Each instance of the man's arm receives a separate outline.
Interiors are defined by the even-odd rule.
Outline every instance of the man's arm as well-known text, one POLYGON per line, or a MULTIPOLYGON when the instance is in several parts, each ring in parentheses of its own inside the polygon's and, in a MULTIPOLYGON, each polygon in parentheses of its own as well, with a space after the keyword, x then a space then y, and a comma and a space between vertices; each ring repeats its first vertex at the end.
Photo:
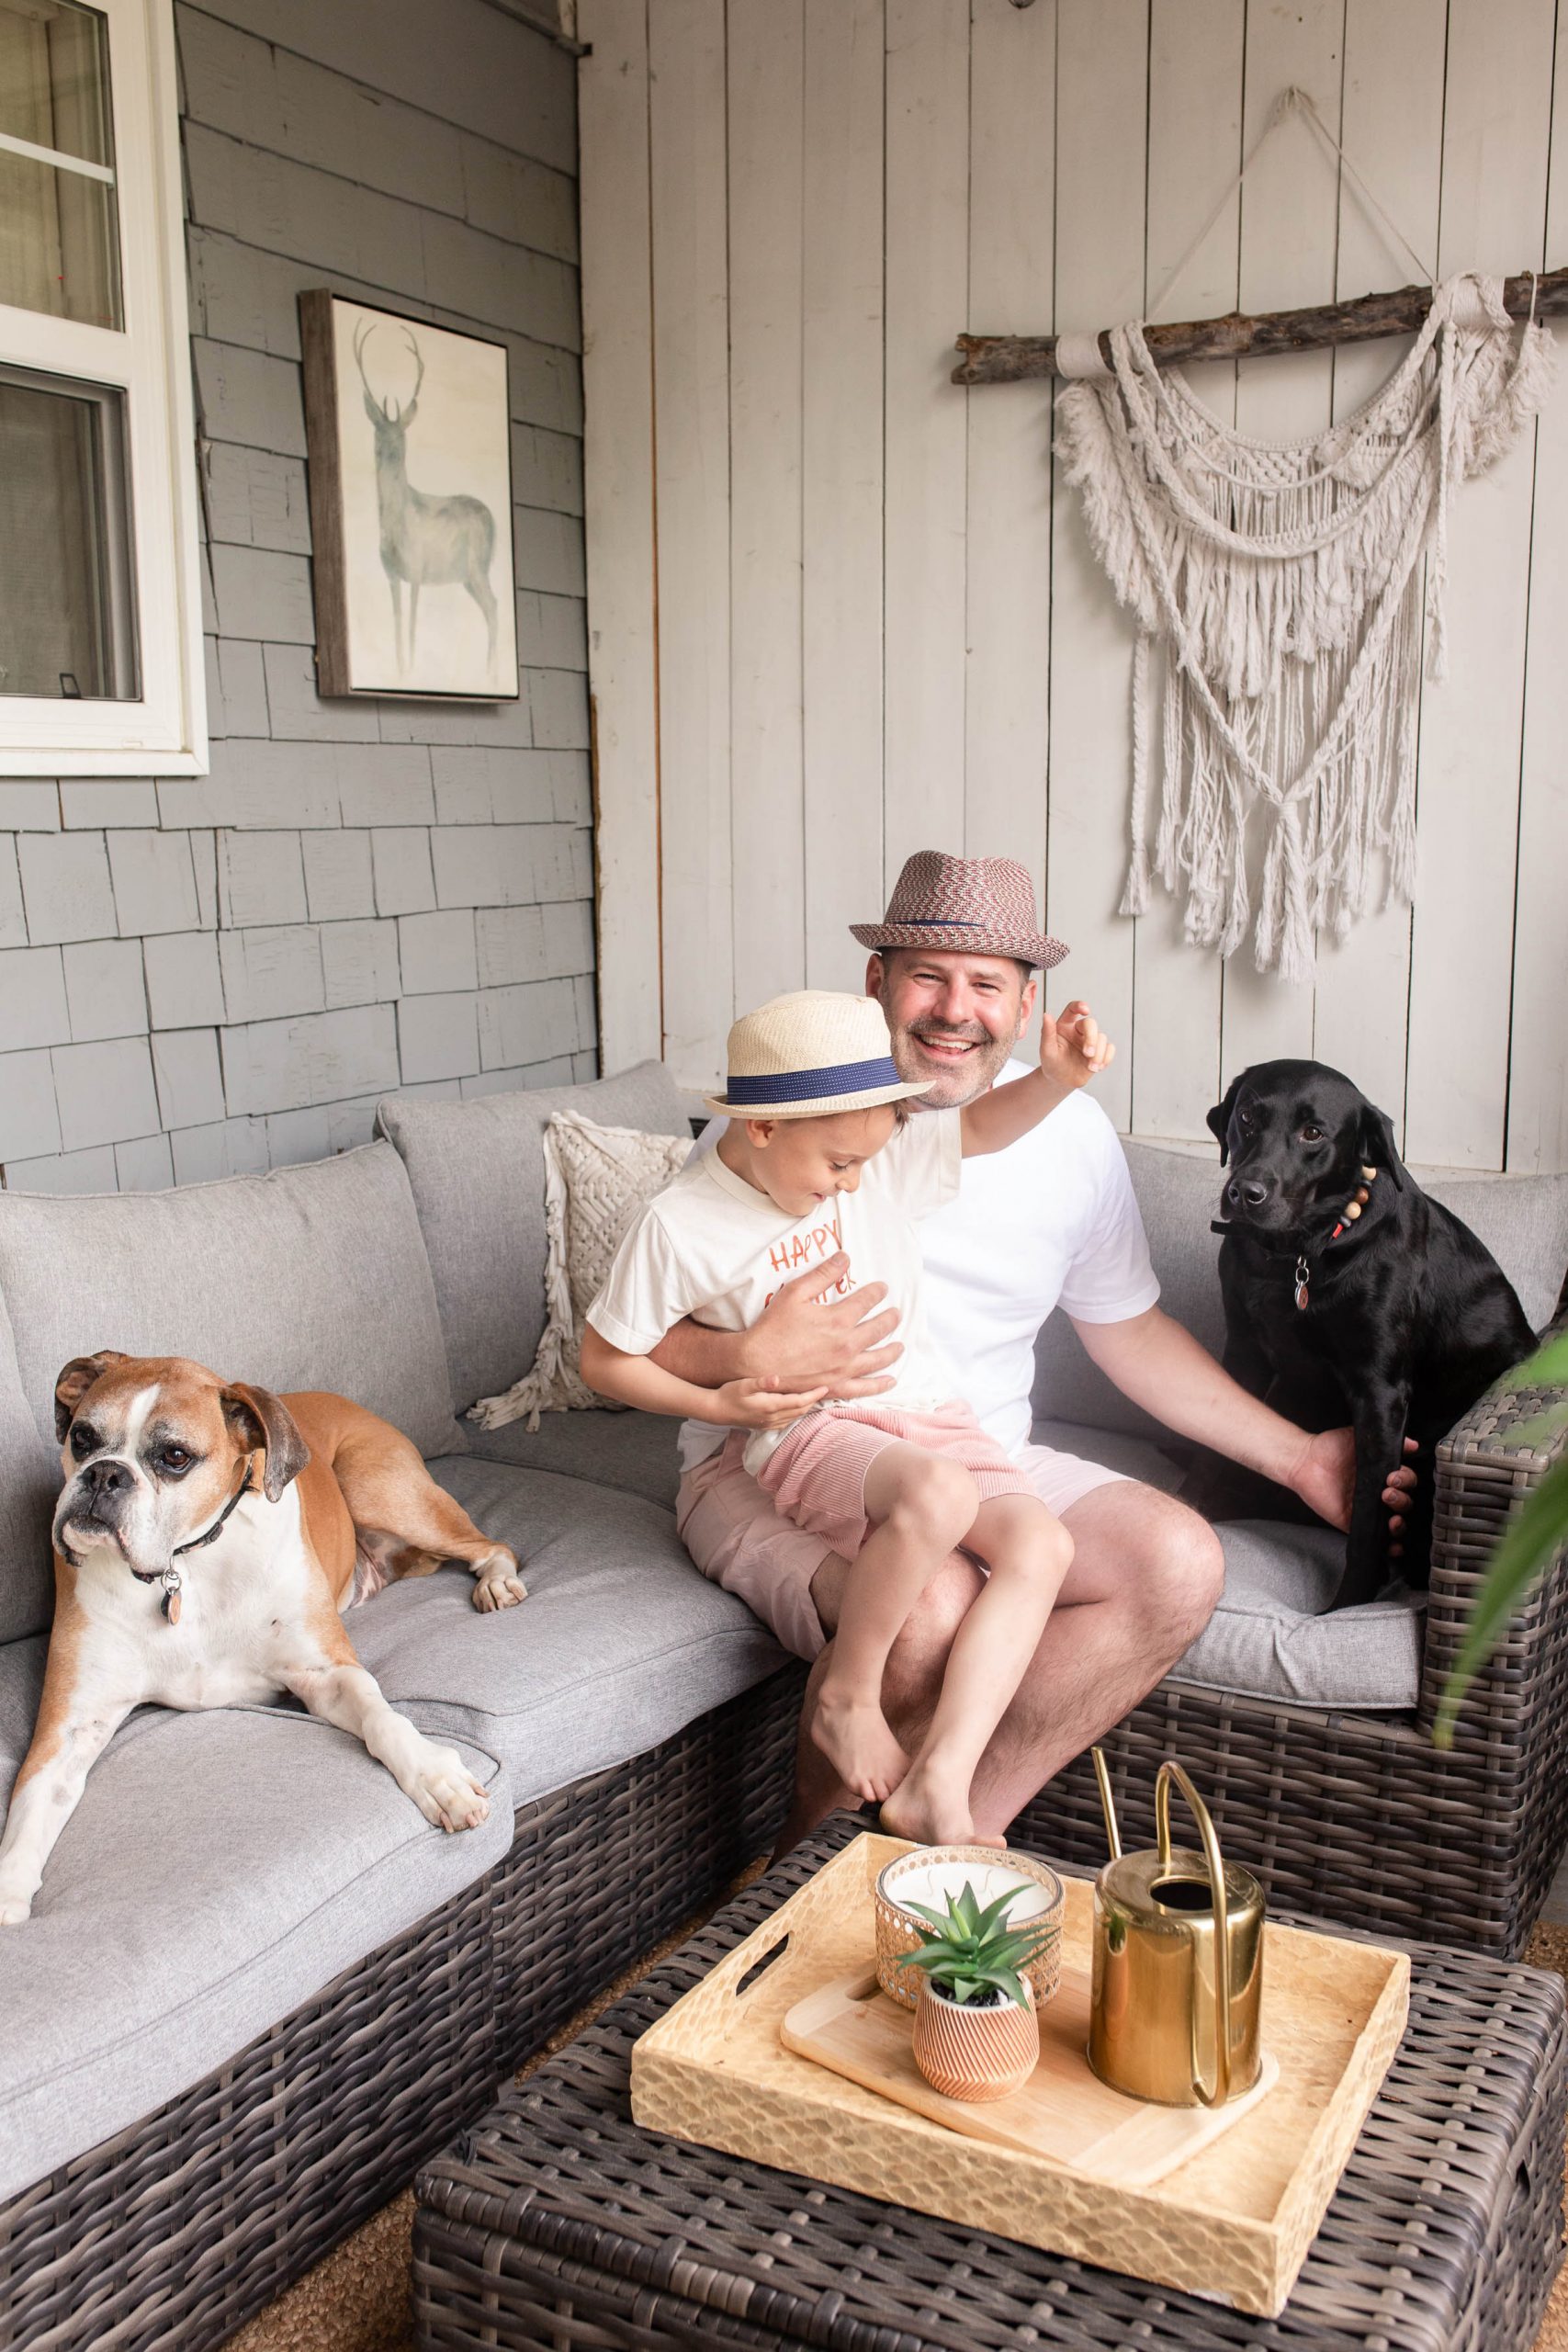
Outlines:
POLYGON ((654 1350, 649 1362, 698 1389, 715 1389, 728 1381, 749 1377, 795 1394, 816 1388, 839 1402, 880 1394, 892 1385, 890 1368, 903 1351, 895 1337, 897 1319, 894 1311, 879 1311, 886 1286, 871 1283, 840 1297, 833 1295, 850 1268, 847 1255, 839 1253, 782 1285, 758 1320, 744 1331, 716 1331, 687 1319, 674 1326, 654 1350))
MULTIPOLYGON (((1348 1429, 1309 1435, 1241 1387, 1184 1327, 1155 1306, 1129 1318, 1105 1323, 1074 1320, 1074 1328, 1090 1358, 1124 1394, 1177 1433, 1195 1440, 1294 1492, 1317 1514, 1341 1529, 1348 1526, 1355 1476, 1354 1444, 1348 1429)), ((1408 1509, 1415 1473, 1402 1467, 1389 1470, 1383 1501, 1393 1513, 1408 1509)), ((1395 1535, 1404 1522, 1398 1517, 1389 1523, 1395 1535)))

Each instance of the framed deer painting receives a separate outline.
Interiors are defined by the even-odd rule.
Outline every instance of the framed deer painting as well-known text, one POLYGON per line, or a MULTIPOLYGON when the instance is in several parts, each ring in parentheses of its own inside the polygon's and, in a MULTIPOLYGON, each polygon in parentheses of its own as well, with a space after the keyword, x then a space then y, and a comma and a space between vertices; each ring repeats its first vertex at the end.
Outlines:
POLYGON ((408 695, 498 701, 519 695, 513 581, 507 351, 498 344, 314 288, 299 295, 315 591, 319 690, 324 695, 408 695))

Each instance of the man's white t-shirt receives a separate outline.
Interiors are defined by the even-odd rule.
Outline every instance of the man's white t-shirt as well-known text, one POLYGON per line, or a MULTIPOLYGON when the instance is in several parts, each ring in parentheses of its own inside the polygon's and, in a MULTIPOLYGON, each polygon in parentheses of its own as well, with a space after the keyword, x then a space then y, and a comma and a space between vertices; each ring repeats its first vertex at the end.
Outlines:
MULTIPOLYGON (((888 1302, 899 1314, 904 1352, 896 1368, 896 1385, 881 1401, 912 1411, 931 1410, 960 1396, 957 1376, 931 1339, 923 1305, 924 1279, 916 1223, 953 1202, 958 1194, 962 1157, 962 1122, 956 1111, 922 1114, 901 1128, 861 1169, 859 1185, 795 1217, 727 1166, 716 1149, 695 1154, 671 1184, 644 1208, 620 1245, 604 1283, 587 1311, 587 1321, 614 1347, 632 1355, 649 1355, 673 1326, 688 1315, 713 1329, 749 1329, 783 1283, 842 1250, 851 1262, 837 1289, 840 1295, 874 1281, 886 1283, 888 1302)), ((747 1468, 754 1469, 783 1436, 758 1431, 746 1447, 747 1468)), ((728 1433, 708 1424, 688 1424, 720 1445, 728 1433)))
MULTIPOLYGON (((1112 1323, 1132 1318, 1156 1304, 1159 1292, 1122 1148, 1108 1115, 1089 1093, 1080 1090, 1006 1150, 962 1159, 958 1194, 919 1224, 927 1330, 953 1371, 952 1395, 969 1404, 986 1430, 1013 1454, 1031 1436, 1035 1337, 1058 1305, 1076 1321, 1112 1323)), ((705 1423, 687 1422, 681 1432, 680 1459, 683 1474, 719 1447, 726 1433, 705 1423)), ((691 1167, 705 1163, 726 1123, 715 1120, 699 1139, 691 1167)), ((913 1134, 950 1114, 916 1112, 904 1133, 913 1134)), ((1005 1084, 1028 1074, 1028 1065, 1014 1059, 997 1080, 1005 1084)))

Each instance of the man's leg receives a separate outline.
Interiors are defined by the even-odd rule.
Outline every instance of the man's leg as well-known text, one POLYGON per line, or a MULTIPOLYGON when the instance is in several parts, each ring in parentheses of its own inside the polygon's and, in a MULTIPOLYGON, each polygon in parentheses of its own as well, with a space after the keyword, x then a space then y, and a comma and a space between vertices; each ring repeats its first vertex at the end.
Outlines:
MULTIPOLYGON (((1056 1772, 1126 1714, 1162 1678, 1208 1621, 1223 1587, 1223 1556, 1213 1529, 1187 1507, 1145 1485, 1120 1480, 1095 1488, 1059 1513, 1074 1542, 1074 1557, 1053 1616, 974 1780, 973 1806, 976 1834, 1001 1835, 1022 1807, 1056 1772)), ((938 1572, 893 1646, 884 1684, 884 1710, 903 1745, 913 1752, 930 1722, 954 1630, 979 1588, 980 1570, 957 1554, 938 1572)), ((854 1803, 809 1739, 809 1718, 823 1667, 819 1657, 807 1694, 795 1801, 776 1851, 785 1852, 835 1807, 854 1803)), ((847 1566, 829 1555, 812 1580, 811 1595, 826 1630, 834 1629, 847 1566)))

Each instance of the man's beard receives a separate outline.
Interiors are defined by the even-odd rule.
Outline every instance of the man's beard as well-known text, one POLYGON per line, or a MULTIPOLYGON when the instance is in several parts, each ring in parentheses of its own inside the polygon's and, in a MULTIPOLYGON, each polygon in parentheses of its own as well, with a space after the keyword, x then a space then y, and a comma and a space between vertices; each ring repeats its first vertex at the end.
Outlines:
POLYGON ((949 1028, 934 1023, 922 1023, 893 1034, 893 1056, 901 1078, 907 1082, 923 1084, 931 1089, 923 1097, 910 1101, 911 1110, 961 1107, 981 1096, 994 1081, 1012 1054, 1014 1039, 991 1037, 977 1023, 949 1028), (938 1043, 963 1044, 972 1049, 955 1057, 920 1053, 919 1046, 924 1035, 938 1043))

